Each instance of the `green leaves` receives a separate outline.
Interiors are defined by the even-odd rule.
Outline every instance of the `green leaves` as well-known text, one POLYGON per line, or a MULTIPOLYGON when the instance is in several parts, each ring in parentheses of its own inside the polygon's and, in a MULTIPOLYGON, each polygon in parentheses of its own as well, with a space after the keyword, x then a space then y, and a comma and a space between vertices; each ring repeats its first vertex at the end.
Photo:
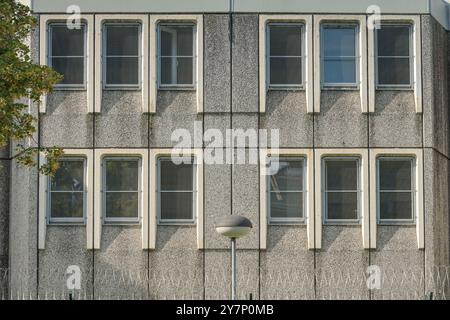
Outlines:
MULTIPOLYGON (((36 120, 28 111, 28 102, 38 103, 42 95, 51 92, 54 85, 59 82, 63 77, 49 67, 36 64, 31 60, 30 48, 26 45, 26 41, 37 24, 36 18, 32 16, 29 8, 13 0, 0 0, 0 148, 5 146, 12 140, 18 140, 31 139, 36 130, 35 126, 36 120)), ((43 149, 37 149, 29 148, 19 145, 18 152, 15 157, 22 165, 30 167, 37 165, 33 159, 38 151, 42 151, 47 157, 47 165, 38 168, 42 173, 51 174, 57 167, 57 158, 63 154, 59 148, 43 149)))

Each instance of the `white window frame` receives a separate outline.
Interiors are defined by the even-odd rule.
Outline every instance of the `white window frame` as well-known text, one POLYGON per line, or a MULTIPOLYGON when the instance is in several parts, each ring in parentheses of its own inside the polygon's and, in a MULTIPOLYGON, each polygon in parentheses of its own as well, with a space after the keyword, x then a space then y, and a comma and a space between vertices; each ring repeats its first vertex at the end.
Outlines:
MULTIPOLYGON (((318 62, 321 61, 322 44, 321 29, 322 31, 321 25, 329 23, 346 25, 347 24, 358 24, 358 33, 357 37, 359 42, 357 46, 359 58, 357 71, 358 75, 357 79, 358 83, 358 87, 350 88, 327 88, 324 90, 358 90, 359 92, 361 104, 361 113, 368 113, 367 80, 367 52, 366 29, 366 15, 333 15, 314 15, 314 61, 318 62)), ((316 76, 314 78, 314 102, 313 113, 320 113, 321 105, 322 79, 322 67, 321 63, 315 63, 314 67, 316 76)))
POLYGON ((321 74, 320 72, 321 86, 321 90, 331 90, 335 89, 344 90, 355 90, 359 89, 359 85, 360 81, 359 76, 359 71, 360 67, 359 62, 361 57, 359 55, 359 41, 360 29, 359 25, 355 21, 354 23, 348 22, 325 22, 320 25, 321 40, 320 53, 320 66, 321 74), (325 57, 324 44, 324 29, 328 28, 328 27, 336 29, 347 28, 354 28, 355 32, 355 56, 347 56, 325 57), (325 62, 329 58, 334 58, 341 61, 355 61, 355 83, 331 83, 325 82, 325 62))
MULTIPOLYGON (((195 41, 195 56, 196 56, 193 73, 195 78, 194 85, 196 92, 197 113, 203 113, 203 30, 203 15, 185 15, 183 14, 179 15, 175 14, 157 15, 150 14, 150 80, 149 113, 156 113, 157 103, 157 93, 159 88, 158 81, 159 76, 158 67, 158 38, 158 25, 168 23, 191 23, 195 25, 195 33, 194 37, 195 41)), ((168 90, 174 90, 172 88, 168 90)))
POLYGON ((373 113, 375 110, 377 84, 376 67, 376 49, 375 28, 377 23, 400 24, 410 24, 412 29, 412 37, 411 42, 412 48, 412 59, 413 67, 410 69, 413 74, 411 79, 414 92, 415 108, 416 113, 422 113, 423 108, 422 95, 422 61, 421 52, 422 48, 421 39, 421 20, 420 15, 381 15, 374 21, 375 25, 368 29, 367 36, 368 34, 368 51, 369 55, 368 70, 368 112, 373 113))
POLYGON ((376 90, 413 90, 414 68, 414 60, 413 37, 413 26, 411 23, 391 22, 381 23, 381 26, 391 26, 408 27, 409 31, 409 53, 408 57, 404 56, 378 56, 378 29, 375 29, 374 38, 375 72, 376 90), (409 78, 409 84, 405 85, 399 84, 379 84, 379 58, 408 58, 410 67, 409 78))
POLYGON ((323 220, 325 225, 359 225, 361 222, 361 181, 361 172, 362 168, 361 163, 361 158, 357 156, 326 156, 322 158, 321 172, 322 171, 322 179, 323 188, 321 196, 323 200, 323 220), (327 183, 326 179, 327 173, 327 168, 326 163, 328 160, 339 161, 353 160, 356 161, 357 167, 357 190, 347 190, 331 191, 326 189, 327 183), (328 204, 327 206, 328 194, 330 192, 357 192, 357 215, 356 219, 329 219, 328 216, 328 204))
POLYGON ((87 196, 86 184, 87 174, 87 159, 83 157, 75 157, 65 156, 60 159, 60 161, 83 161, 83 191, 74 191, 78 193, 83 193, 83 217, 79 218, 53 218, 51 215, 51 205, 52 193, 63 192, 65 191, 52 191, 51 186, 52 178, 47 179, 48 181, 48 190, 47 194, 48 200, 47 198, 48 203, 47 208, 47 223, 50 225, 67 225, 76 224, 81 225, 85 224, 86 220, 87 202, 86 204, 87 196))
POLYGON ((304 165, 305 171, 304 179, 305 187, 304 193, 306 194, 304 205, 304 224, 306 224, 307 242, 307 249, 317 249, 316 243, 317 241, 315 232, 316 224, 316 218, 314 212, 314 158, 314 153, 313 149, 261 149, 259 154, 260 160, 260 184, 260 226, 259 224, 260 240, 259 244, 261 250, 267 250, 267 231, 270 226, 269 221, 269 202, 267 198, 268 194, 268 176, 270 172, 268 172, 268 166, 271 158, 281 158, 288 157, 301 158, 305 159, 304 165))
MULTIPOLYGON (((385 225, 385 223, 378 224, 378 210, 379 210, 377 186, 378 182, 378 158, 383 157, 403 157, 414 158, 415 162, 414 169, 414 183, 416 195, 414 199, 414 223, 400 224, 405 226, 412 225, 416 226, 417 245, 418 249, 425 249, 424 201, 424 191, 423 186, 424 182, 423 171, 423 149, 370 149, 370 189, 377 191, 370 194, 370 209, 371 213, 370 218, 371 219, 370 228, 371 248, 376 248, 377 244, 377 225, 385 225)), ((399 225, 397 222, 395 225, 399 225)))
POLYGON ((272 210, 271 201, 271 195, 274 191, 272 190, 271 183, 271 175, 267 175, 267 185, 268 217, 268 221, 269 225, 298 225, 305 224, 306 220, 307 188, 306 181, 307 167, 307 160, 305 156, 283 156, 278 158, 279 161, 287 161, 285 162, 294 161, 303 161, 303 166, 302 171, 303 177, 302 186, 303 190, 280 190, 281 193, 300 193, 303 199, 302 204, 302 217, 298 218, 273 218, 271 214, 272 210))
POLYGON ((303 35, 302 49, 304 58, 303 59, 302 71, 304 73, 302 77, 303 87, 294 89, 301 90, 305 90, 307 113, 314 113, 314 93, 313 95, 314 81, 313 50, 313 22, 312 15, 298 15, 294 14, 282 15, 271 14, 269 15, 260 15, 259 18, 259 99, 259 113, 266 113, 266 102, 268 89, 270 91, 269 84, 270 78, 267 71, 268 67, 267 61, 268 49, 267 25, 274 23, 284 23, 303 24, 303 29, 302 31, 303 35))
POLYGON ((186 190, 167 190, 161 191, 161 161, 171 161, 171 157, 165 156, 161 156, 157 158, 157 173, 157 213, 158 225, 162 226, 166 225, 195 225, 197 219, 196 214, 196 208, 198 204, 196 203, 197 195, 197 185, 195 177, 197 176, 196 171, 197 169, 195 163, 196 159, 192 158, 192 181, 193 179, 192 191, 186 190), (164 192, 168 193, 173 192, 181 192, 192 193, 193 202, 192 211, 192 219, 161 219, 161 193, 165 193, 164 192))
MULTIPOLYGON (((81 226, 85 224, 86 230, 86 249, 93 249, 93 231, 94 219, 93 204, 94 206, 93 189, 94 184, 92 172, 93 163, 93 150, 89 149, 63 149, 64 153, 63 159, 66 158, 72 158, 85 159, 85 198, 85 210, 84 221, 80 221, 79 223, 64 223, 65 226, 81 226)), ((46 231, 48 226, 53 227, 58 227, 58 225, 62 225, 62 223, 49 223, 49 186, 50 180, 49 176, 40 173, 38 177, 39 185, 39 196, 38 219, 38 250, 44 250, 46 246, 46 231)), ((42 151, 39 155, 39 165, 47 164, 45 155, 42 151)))
POLYGON ((149 249, 149 200, 147 196, 149 188, 149 174, 148 170, 149 166, 149 149, 94 149, 94 155, 95 166, 94 175, 94 181, 95 213, 93 220, 92 230, 93 234, 93 249, 100 249, 101 247, 102 228, 111 225, 110 223, 103 224, 104 216, 104 207, 102 191, 103 185, 103 170, 102 166, 104 158, 111 157, 141 158, 140 174, 141 180, 140 184, 142 197, 140 199, 141 209, 140 213, 141 237, 141 241, 142 249, 149 249))
MULTIPOLYGON (((322 227, 328 225, 323 223, 323 198, 322 193, 323 187, 323 180, 322 159, 329 157, 359 157, 360 161, 360 180, 360 223, 362 235, 362 248, 369 249, 369 239, 371 239, 369 235, 372 225, 372 215, 370 215, 369 201, 369 152, 367 148, 353 149, 346 149, 314 149, 315 173, 315 231, 315 248, 320 249, 322 245, 322 227)), ((370 166, 372 166, 372 162, 370 162, 370 166)), ((371 195, 375 192, 371 192, 370 195, 371 195)))
POLYGON ((142 61, 143 57, 142 42, 142 23, 138 22, 125 22, 109 21, 105 21, 102 25, 102 79, 104 79, 103 84, 103 90, 142 90, 142 61), (107 52, 107 30, 109 26, 138 26, 138 56, 129 56, 125 55, 117 56, 109 56, 107 52), (138 58, 138 84, 107 84, 107 58, 110 57, 126 58, 129 57, 134 58, 138 58))
POLYGON ((83 56, 53 56, 52 52, 53 36, 53 26, 66 26, 67 28, 67 23, 59 21, 53 22, 49 21, 47 26, 48 32, 48 44, 47 50, 48 54, 47 59, 47 66, 52 67, 53 58, 83 58, 83 84, 60 84, 58 83, 54 85, 54 90, 86 90, 87 80, 87 26, 86 22, 81 22, 80 25, 82 25, 84 29, 83 32, 83 56))
POLYGON ((304 37, 305 33, 305 27, 304 23, 300 22, 269 22, 266 26, 266 50, 267 54, 266 61, 267 79, 268 85, 268 90, 304 90, 305 86, 305 55, 304 37), (270 38, 270 30, 272 26, 298 27, 302 28, 301 29, 300 39, 301 45, 301 56, 272 56, 270 50, 271 41, 270 38), (298 84, 271 84, 270 79, 270 72, 271 58, 300 58, 301 64, 301 83, 297 85, 298 84))
MULTIPOLYGON (((157 34, 158 38, 157 41, 158 77, 158 90, 195 90, 196 76, 196 65, 197 61, 196 46, 196 25, 191 22, 160 22, 157 26, 158 30, 157 34), (161 51, 161 30, 164 30, 166 26, 167 28, 172 26, 179 27, 192 27, 193 37, 193 51, 192 56, 180 56, 176 55, 168 56, 162 56, 161 51), (162 84, 161 79, 161 58, 168 58, 167 57, 174 58, 172 57, 181 58, 192 58, 192 84, 162 84)), ((177 78, 177 69, 171 71, 173 77, 175 74, 175 78, 177 78)))
POLYGON ((106 156, 102 158, 102 205, 103 225, 127 225, 140 224, 142 217, 142 196, 143 198, 142 189, 142 158, 135 156, 106 156), (125 192, 123 191, 106 191, 106 183, 107 173, 105 165, 106 161, 138 161, 138 190, 132 192, 138 192, 138 216, 135 218, 113 217, 106 217, 106 196, 108 192, 112 193, 117 192, 125 192))
POLYGON ((103 89, 112 90, 140 90, 142 94, 142 112, 145 113, 149 112, 149 58, 148 54, 149 46, 149 30, 148 15, 142 14, 97 14, 95 17, 95 97, 95 113, 101 113, 102 109, 102 101, 103 89), (140 82, 141 84, 139 88, 135 87, 124 88, 114 87, 105 87, 106 80, 104 76, 103 55, 104 44, 103 27, 104 23, 116 23, 139 23, 141 26, 140 49, 140 53, 142 57, 140 60, 140 82))
MULTIPOLYGON (((85 51, 86 56, 85 65, 85 84, 84 88, 66 87, 64 88, 56 86, 55 89, 60 90, 85 90, 87 94, 87 113, 94 113, 94 63, 94 16, 82 14, 79 18, 81 22, 85 25, 86 34, 85 45, 86 46, 85 51)), ((52 23, 66 23, 67 21, 71 21, 74 19, 68 14, 44 14, 39 16, 39 32, 40 36, 39 43, 39 61, 40 65, 48 65, 49 47, 49 31, 48 26, 52 23)), ((47 109, 47 93, 41 96, 39 107, 39 113, 46 113, 47 109)))
POLYGON ((417 196, 417 190, 415 180, 415 158, 408 156, 400 157, 402 156, 378 156, 377 159, 377 190, 376 188, 377 196, 377 225, 408 225, 415 224, 415 216, 416 208, 415 200, 417 196), (392 193, 397 192, 410 192, 412 196, 411 199, 411 208, 412 210, 411 215, 411 219, 382 219, 380 215, 381 214, 380 207, 380 194, 383 192, 380 188, 380 160, 401 161, 409 160, 411 163, 411 190, 384 190, 384 192, 388 192, 392 193))
MULTIPOLYGON (((158 211, 157 204, 158 194, 157 190, 158 182, 158 158, 163 157, 171 157, 174 152, 184 158, 194 158, 195 176, 196 190, 197 190, 195 203, 196 203, 195 211, 194 215, 196 220, 194 224, 184 226, 189 227, 195 227, 197 232, 197 249, 204 249, 204 229, 203 202, 204 196, 203 192, 204 188, 203 183, 203 150, 199 148, 189 149, 182 149, 177 151, 169 148, 163 149, 150 149, 150 173, 149 171, 150 181, 149 185, 150 191, 150 198, 149 203, 150 207, 149 222, 149 232, 150 236, 149 241, 149 249, 156 249, 156 241, 158 222, 158 211)), ((165 226, 159 224, 159 227, 164 228, 165 226)))

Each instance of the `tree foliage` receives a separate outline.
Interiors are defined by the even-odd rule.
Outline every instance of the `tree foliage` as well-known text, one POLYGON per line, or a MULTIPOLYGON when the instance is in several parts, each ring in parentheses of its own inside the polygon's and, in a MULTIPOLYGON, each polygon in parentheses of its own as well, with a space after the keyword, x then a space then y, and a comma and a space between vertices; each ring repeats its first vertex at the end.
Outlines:
MULTIPOLYGON (((50 68, 33 63, 30 54, 30 50, 26 41, 37 24, 37 19, 32 16, 28 7, 13 0, 0 0, 0 148, 7 146, 10 141, 28 141, 35 142, 33 136, 36 131, 36 119, 28 111, 28 102, 39 103, 41 96, 52 91, 53 85, 61 80, 62 76, 50 68)), ((58 166, 57 160, 62 154, 62 150, 55 148, 37 148, 26 146, 28 143, 16 143, 15 157, 21 165, 30 167, 36 166, 35 155, 39 152, 43 152, 47 158, 47 164, 39 166, 39 171, 45 174, 53 174, 58 166)))

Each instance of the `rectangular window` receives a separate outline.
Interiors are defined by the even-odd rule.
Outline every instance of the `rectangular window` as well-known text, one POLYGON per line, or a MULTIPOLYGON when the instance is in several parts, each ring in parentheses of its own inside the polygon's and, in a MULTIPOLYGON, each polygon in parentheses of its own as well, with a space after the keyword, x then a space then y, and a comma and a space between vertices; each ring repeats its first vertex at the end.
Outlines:
POLYGON ((269 88, 298 88, 302 86, 303 72, 303 46, 302 42, 303 28, 303 24, 293 23, 273 23, 268 25, 267 39, 268 45, 268 57, 267 61, 268 65, 268 69, 269 88))
POLYGON ((104 87, 117 88, 115 87, 140 88, 140 70, 141 50, 140 45, 141 29, 141 25, 137 23, 107 23, 103 25, 103 34, 104 38, 103 47, 103 53, 104 87))
POLYGON ((358 42, 358 25, 353 25, 325 24, 321 26, 321 66, 322 73, 321 78, 323 87, 357 87, 358 75, 358 58, 359 60, 357 40, 358 42))
POLYGON ((129 157, 108 157, 103 160, 103 201, 104 223, 135 223, 139 222, 141 207, 141 173, 140 175, 141 162, 139 158, 129 157))
POLYGON ((359 158, 349 157, 328 157, 323 159, 324 171, 324 188, 323 192, 325 219, 325 222, 335 223, 358 222, 360 214, 360 185, 359 181, 360 173, 360 162, 359 158))
POLYGON ((377 185, 378 215, 380 223, 391 223, 414 222, 414 200, 415 196, 414 169, 414 159, 409 157, 381 157, 377 159, 378 182, 377 185))
POLYGON ((268 176, 269 182, 269 195, 268 200, 270 201, 269 222, 272 223, 296 223, 304 221, 305 214, 304 213, 306 191, 305 190, 305 158, 284 158, 278 160, 278 170, 276 174, 270 175, 268 176))
POLYGON ((160 88, 193 88, 195 81, 195 25, 191 24, 158 24, 158 82, 160 88))
POLYGON ((194 215, 195 209, 195 174, 194 165, 185 163, 175 164, 171 158, 160 158, 158 161, 158 211, 159 223, 164 224, 192 224, 196 221, 194 215))
POLYGON ((84 223, 86 207, 85 168, 86 160, 82 158, 64 158, 59 161, 59 167, 54 176, 49 179, 48 195, 49 199, 48 214, 50 223, 84 223))
POLYGON ((376 30, 376 54, 377 76, 377 87, 381 88, 384 87, 411 88, 412 84, 412 65, 413 61, 412 54, 412 25, 407 25, 393 24, 389 25, 383 24, 380 29, 376 30))
POLYGON ((80 24, 80 29, 69 29, 65 23, 51 23, 48 27, 49 36, 48 37, 49 41, 48 54, 48 65, 63 76, 63 79, 54 87, 59 88, 69 87, 67 88, 85 88, 86 79, 86 24, 80 24))

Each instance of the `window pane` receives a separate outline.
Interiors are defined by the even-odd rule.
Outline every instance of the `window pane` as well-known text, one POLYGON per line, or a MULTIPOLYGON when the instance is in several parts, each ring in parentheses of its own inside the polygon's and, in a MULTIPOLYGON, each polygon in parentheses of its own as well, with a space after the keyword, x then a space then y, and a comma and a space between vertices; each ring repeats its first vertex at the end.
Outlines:
POLYGON ((282 84, 297 85, 301 85, 302 79, 301 58, 270 58, 270 84, 282 84))
POLYGON ((328 210, 327 215, 327 219, 337 220, 344 219, 353 219, 353 220, 358 218, 358 194, 355 192, 327 192, 327 208, 328 210))
POLYGON ((107 60, 106 74, 107 84, 115 84, 119 85, 122 84, 139 85, 139 62, 138 58, 130 57, 131 58, 117 57, 111 58, 110 56, 107 60))
POLYGON ((272 218, 303 218, 303 193, 299 192, 288 192, 290 193, 282 192, 271 192, 271 207, 270 212, 272 218))
POLYGON ((52 58, 51 64, 53 69, 59 73, 63 75, 63 79, 57 84, 73 84, 82 85, 84 82, 84 58, 52 58))
POLYGON ((178 191, 176 190, 182 191, 193 190, 193 164, 175 164, 170 160, 160 160, 160 168, 161 190, 178 191))
POLYGON ((323 27, 323 52, 325 57, 330 56, 334 57, 341 56, 356 56, 356 31, 355 27, 323 27))
POLYGON ((139 26, 135 25, 131 26, 121 25, 106 25, 106 42, 107 50, 106 52, 108 56, 113 55, 124 55, 139 56, 139 26))
POLYGON ((409 52, 410 46, 409 47, 410 35, 410 26, 385 26, 387 25, 381 27, 381 29, 377 30, 377 39, 378 55, 383 56, 409 56, 409 52))
POLYGON ((51 192, 51 218, 83 218, 84 204, 83 199, 85 194, 81 192, 71 193, 73 192, 51 192))
POLYGON ((71 161, 67 161, 61 160, 59 162, 60 166, 52 179, 51 177, 51 191, 84 191, 84 161, 77 161, 73 160, 71 161))
POLYGON ((353 159, 345 160, 346 159, 338 160, 325 160, 326 168, 326 190, 357 190, 358 186, 358 161, 353 159))
POLYGON ((412 219, 412 192, 396 192, 392 193, 388 192, 382 192, 379 194, 380 198, 380 219, 412 219))
POLYGON ((400 160, 390 160, 380 159, 379 164, 380 190, 412 190, 412 179, 411 175, 412 171, 412 162, 410 159, 400 160))
POLYGON ((138 181, 139 171, 138 160, 108 160, 105 161, 106 169, 106 190, 111 191, 138 191, 138 181))
POLYGON ((193 26, 162 26, 160 30, 160 34, 161 56, 193 56, 194 41, 193 40, 193 26))
POLYGON ((304 164, 303 160, 296 160, 284 161, 280 160, 278 172, 270 177, 271 185, 271 191, 279 191, 277 190, 288 191, 290 190, 295 191, 299 191, 303 190, 303 172, 304 164))
POLYGON ((139 210, 138 199, 139 199, 138 192, 107 192, 106 195, 106 218, 137 218, 139 210))
POLYGON ((184 193, 174 192, 166 193, 162 192, 161 195, 160 211, 161 215, 161 219, 165 220, 178 219, 193 219, 193 193, 189 192, 184 193))
POLYGON ((162 84, 193 84, 193 58, 161 58, 161 80, 160 80, 162 84))
POLYGON ((301 50, 301 26, 297 26, 293 25, 289 26, 276 26, 272 25, 270 28, 270 56, 300 56, 302 51, 301 50))
POLYGON ((80 29, 68 29, 66 25, 51 25, 51 56, 84 56, 84 32, 85 26, 82 24, 80 29))
POLYGON ((410 62, 409 58, 378 58, 378 83, 382 85, 410 85, 410 62))
POLYGON ((342 83, 349 83, 351 84, 356 83, 356 64, 355 59, 343 60, 335 59, 337 60, 324 60, 324 83, 331 83, 335 84, 342 83))

